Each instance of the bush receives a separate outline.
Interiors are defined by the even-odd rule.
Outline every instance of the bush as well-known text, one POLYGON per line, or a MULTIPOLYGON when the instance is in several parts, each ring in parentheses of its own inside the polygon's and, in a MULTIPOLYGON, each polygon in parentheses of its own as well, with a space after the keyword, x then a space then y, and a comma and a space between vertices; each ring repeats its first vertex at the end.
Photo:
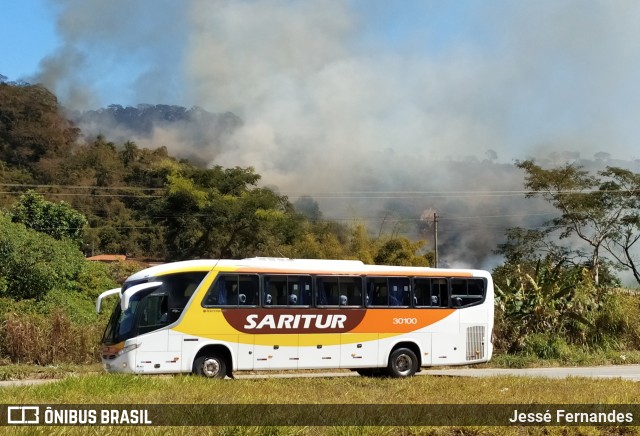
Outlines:
POLYGON ((525 338, 524 344, 522 352, 526 355, 534 356, 543 359, 558 359, 560 360, 569 358, 572 354, 571 348, 562 337, 554 336, 548 334, 536 333, 525 338))
POLYGON ((17 299, 41 298, 54 288, 63 289, 72 289, 78 274, 86 262, 81 252, 69 241, 59 241, 41 233, 26 229, 23 225, 11 223, 8 217, 0 214, 0 226, 3 230, 0 234, 0 288, 4 295, 17 299))
POLYGON ((100 338, 104 329, 104 325, 93 324, 83 325, 72 323, 62 311, 56 311, 48 315, 8 313, 4 315, 0 328, 0 354, 13 363, 24 363, 44 365, 63 363, 74 363, 79 364, 94 363, 98 360, 100 351, 100 338))
POLYGON ((628 292, 617 290, 607 294, 596 319, 589 340, 590 344, 606 349, 632 350, 640 348, 640 293, 628 292))

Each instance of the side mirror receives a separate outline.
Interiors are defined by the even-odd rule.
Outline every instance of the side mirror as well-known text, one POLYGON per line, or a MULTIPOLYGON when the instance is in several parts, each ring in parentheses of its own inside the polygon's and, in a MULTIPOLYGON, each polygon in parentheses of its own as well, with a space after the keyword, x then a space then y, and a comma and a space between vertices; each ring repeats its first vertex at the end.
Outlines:
POLYGON ((120 293, 121 288, 115 288, 104 292, 99 295, 96 301, 96 313, 100 313, 101 305, 102 300, 106 297, 113 294, 120 293))

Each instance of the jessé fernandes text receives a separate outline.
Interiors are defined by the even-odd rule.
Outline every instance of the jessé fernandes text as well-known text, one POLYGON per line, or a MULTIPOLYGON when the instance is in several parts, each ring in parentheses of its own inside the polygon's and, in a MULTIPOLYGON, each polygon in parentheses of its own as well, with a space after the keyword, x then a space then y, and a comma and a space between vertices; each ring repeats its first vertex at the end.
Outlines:
POLYGON ((608 412, 582 412, 570 411, 563 409, 551 410, 547 410, 539 412, 522 412, 516 409, 508 421, 513 424, 529 424, 533 423, 544 424, 622 424, 630 424, 634 422, 633 413, 629 412, 625 413, 619 412, 614 409, 608 412))

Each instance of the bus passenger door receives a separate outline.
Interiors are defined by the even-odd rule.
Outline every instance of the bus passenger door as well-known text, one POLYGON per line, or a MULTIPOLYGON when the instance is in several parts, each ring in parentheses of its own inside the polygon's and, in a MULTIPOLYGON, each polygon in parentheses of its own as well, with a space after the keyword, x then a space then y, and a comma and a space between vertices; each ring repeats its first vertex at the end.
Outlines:
POLYGON ((147 373, 156 373, 179 372, 181 368, 181 359, 180 345, 170 340, 168 325, 168 295, 163 292, 154 292, 145 297, 141 302, 141 309, 137 317, 139 335, 138 340, 139 345, 136 357, 136 371, 147 373))

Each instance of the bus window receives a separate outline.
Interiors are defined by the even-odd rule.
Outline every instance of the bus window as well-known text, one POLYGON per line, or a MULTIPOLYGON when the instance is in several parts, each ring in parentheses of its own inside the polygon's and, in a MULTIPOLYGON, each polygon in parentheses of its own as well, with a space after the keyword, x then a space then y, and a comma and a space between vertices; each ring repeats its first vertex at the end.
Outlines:
POLYGON ((266 275, 263 277, 264 289, 264 305, 289 306, 307 306, 311 304, 311 277, 306 275, 266 275))
POLYGON ((410 306, 410 281, 408 277, 391 277, 388 279, 389 297, 389 306, 410 306))
POLYGON ((166 293, 157 294, 153 293, 146 297, 141 301, 142 309, 139 314, 138 327, 138 334, 141 334, 156 330, 164 325, 168 324, 168 301, 169 299, 166 293))
POLYGON ((366 277, 367 291, 367 298, 368 306, 388 306, 388 285, 386 277, 366 277))
POLYGON ((441 278, 416 278, 414 281, 414 304, 418 307, 448 307, 448 300, 447 279, 441 278))
POLYGON ((366 277, 367 289, 367 300, 369 306, 410 306, 410 279, 407 277, 366 277))
POLYGON ((358 276, 320 276, 316 278, 316 306, 342 306, 361 307, 363 298, 362 291, 362 278, 358 276))
POLYGON ((362 278, 358 276, 356 277, 339 277, 340 283, 340 305, 353 306, 361 307, 363 303, 362 282, 362 278))
POLYGON ((167 275, 160 278, 163 283, 163 289, 168 293, 169 301, 168 299, 169 311, 168 316, 170 324, 175 322, 180 316, 184 308, 199 285, 207 274, 206 272, 192 272, 188 273, 180 273, 167 275))
POLYGON ((220 274, 216 279, 209 289, 203 301, 203 307, 222 306, 254 306, 258 304, 259 286, 259 279, 257 275, 225 274, 220 274))
POLYGON ((459 279, 451 279, 451 301, 453 307, 465 307, 479 304, 484 300, 485 288, 484 280, 480 279, 459 279))

